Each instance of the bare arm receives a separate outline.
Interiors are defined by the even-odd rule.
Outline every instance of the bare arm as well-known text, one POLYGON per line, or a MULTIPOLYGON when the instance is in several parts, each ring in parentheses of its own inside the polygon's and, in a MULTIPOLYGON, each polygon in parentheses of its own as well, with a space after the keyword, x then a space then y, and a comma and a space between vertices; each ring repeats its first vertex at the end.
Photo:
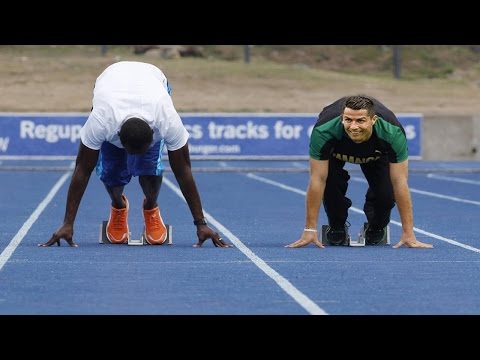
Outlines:
POLYGON ((317 227, 318 217, 321 205, 322 202, 328 174, 328 168, 329 160, 316 160, 310 159, 310 177, 306 197, 306 219, 305 226, 309 228, 316 229, 317 227))
MULTIPOLYGON (((313 229, 317 229, 318 219, 327 179, 328 173, 328 168, 329 160, 318 160, 310 159, 310 177, 306 195, 306 211, 305 228, 313 229)), ((313 242, 316 245, 322 248, 324 247, 318 239, 318 232, 303 231, 302 235, 300 239, 286 246, 289 247, 301 247, 313 242)))
POLYGON ((413 217, 411 197, 408 185, 408 160, 400 163, 390 163, 390 175, 393 187, 395 197, 402 225, 402 234, 409 237, 414 237, 413 226, 413 217))
POLYGON ((81 200, 88 184, 91 174, 96 165, 98 159, 99 151, 90 149, 81 143, 79 149, 76 160, 76 164, 69 187, 67 197, 66 206, 63 225, 53 234, 50 240, 38 246, 50 246, 55 243, 59 246, 61 238, 65 239, 70 246, 77 246, 73 240, 73 229, 75 220, 81 200))
MULTIPOLYGON (((169 158, 169 162, 177 182, 188 205, 194 219, 200 219, 204 218, 200 196, 191 170, 191 163, 189 155, 188 143, 178 150, 168 152, 169 158)), ((231 247, 231 245, 225 243, 223 239, 213 230, 207 225, 197 225, 197 232, 198 242, 195 246, 200 248, 207 239, 211 238, 216 247, 231 247)))
POLYGON ((188 205, 194 219, 202 219, 204 216, 200 197, 198 191, 191 169, 191 163, 189 155, 188 144, 179 149, 174 151, 168 151, 169 161, 171 168, 188 205))
POLYGON ((399 213, 402 225, 402 233, 400 241, 393 247, 397 248, 403 245, 410 247, 414 247, 429 248, 433 247, 432 245, 423 243, 416 239, 413 229, 413 214, 411 196, 408 185, 408 160, 400 163, 390 163, 390 175, 394 192, 395 198, 399 213))

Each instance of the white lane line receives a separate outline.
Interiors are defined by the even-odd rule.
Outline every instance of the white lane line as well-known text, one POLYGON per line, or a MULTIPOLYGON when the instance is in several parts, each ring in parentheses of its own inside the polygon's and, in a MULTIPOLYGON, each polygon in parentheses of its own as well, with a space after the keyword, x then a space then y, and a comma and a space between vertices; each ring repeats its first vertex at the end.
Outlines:
POLYGON ((300 168, 308 168, 308 162, 306 166, 305 164, 298 162, 292 162, 293 167, 300 168))
MULTIPOLYGON (((246 256, 261 270, 266 274, 291 297, 311 315, 329 315, 314 302, 301 292, 292 284, 286 279, 268 265, 268 264, 255 254, 246 246, 233 234, 204 209, 204 214, 208 217, 208 221, 222 233, 246 256)), ((180 189, 168 179, 164 175, 163 182, 176 193, 179 197, 185 201, 180 189)))
MULTIPOLYGON (((434 234, 421 229, 414 227, 414 231, 428 236, 468 250, 475 252, 480 253, 480 249, 458 242, 454 240, 443 237, 439 235, 434 234)), ((281 188, 285 190, 291 191, 299 194, 306 195, 306 191, 303 191, 283 184, 260 176, 249 173, 246 176, 259 181, 281 188)), ((363 210, 352 206, 348 209, 360 214, 364 214, 363 210)), ((393 220, 390 222, 401 227, 401 223, 393 220)))
POLYGON ((480 181, 470 180, 461 178, 445 176, 430 173, 426 175, 428 176, 427 177, 435 179, 450 181, 454 182, 458 182, 467 184, 480 185, 480 181))
MULTIPOLYGON (((425 191, 416 189, 410 188, 410 192, 429 196, 457 202, 466 203, 480 206, 480 202, 478 201, 471 200, 454 197, 425 191)), ((359 182, 368 183, 365 179, 356 177, 351 177, 352 180, 359 182)))
POLYGON ((37 207, 10 242, 0 255, 0 271, 12 255, 22 240, 44 210, 54 197, 58 191, 71 174, 73 171, 68 171, 60 178, 47 195, 37 207))

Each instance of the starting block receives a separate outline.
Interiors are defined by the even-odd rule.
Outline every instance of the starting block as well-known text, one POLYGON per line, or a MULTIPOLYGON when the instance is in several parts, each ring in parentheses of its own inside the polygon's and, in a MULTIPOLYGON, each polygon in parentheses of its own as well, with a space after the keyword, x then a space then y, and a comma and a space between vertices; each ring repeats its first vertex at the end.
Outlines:
POLYGON ((366 244, 365 239, 365 233, 368 223, 365 222, 359 232, 358 236, 358 240, 359 242, 363 242, 363 244, 369 246, 388 245, 390 244, 390 227, 391 226, 387 225, 385 234, 382 240, 378 243, 374 245, 370 244, 366 244))
POLYGON ((338 244, 332 244, 328 241, 326 235, 326 231, 329 225, 322 225, 321 238, 320 240, 323 245, 330 246, 344 246, 359 247, 363 247, 367 245, 369 246, 386 245, 390 245, 390 228, 388 224, 387 227, 384 238, 377 244, 375 245, 366 244, 365 237, 365 230, 368 223, 365 222, 361 228, 356 239, 352 239, 348 233, 342 243, 338 244))
MULTIPOLYGON (((99 242, 101 244, 111 244, 106 235, 106 226, 107 228, 108 221, 102 221, 102 223, 100 227, 99 242)), ((128 245, 150 245, 145 239, 143 232, 139 239, 132 239, 131 234, 130 232, 129 234, 128 245)), ((165 224, 165 225, 167 229, 167 238, 163 244, 161 245, 166 244, 171 245, 173 242, 173 229, 171 225, 165 224)))
POLYGON ((327 225, 322 225, 321 229, 322 229, 321 233, 321 237, 320 241, 323 245, 334 246, 349 246, 351 242, 351 238, 349 234, 347 233, 345 238, 342 243, 338 244, 333 244, 329 242, 326 236, 326 232, 328 227, 330 227, 327 225))

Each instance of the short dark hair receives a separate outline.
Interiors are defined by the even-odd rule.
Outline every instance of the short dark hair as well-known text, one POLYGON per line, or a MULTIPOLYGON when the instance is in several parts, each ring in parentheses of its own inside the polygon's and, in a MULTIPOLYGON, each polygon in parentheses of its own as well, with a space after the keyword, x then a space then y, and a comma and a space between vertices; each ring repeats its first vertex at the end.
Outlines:
POLYGON ((122 126, 119 132, 120 141, 124 147, 128 147, 134 150, 140 150, 146 146, 147 144, 151 144, 153 140, 153 132, 149 125, 143 120, 139 118, 132 117, 125 121, 122 126))
POLYGON ((359 110, 366 109, 367 111, 368 116, 373 117, 375 114, 375 106, 373 101, 370 97, 363 95, 357 95, 353 96, 350 96, 345 98, 344 109, 349 108, 353 110, 359 110))

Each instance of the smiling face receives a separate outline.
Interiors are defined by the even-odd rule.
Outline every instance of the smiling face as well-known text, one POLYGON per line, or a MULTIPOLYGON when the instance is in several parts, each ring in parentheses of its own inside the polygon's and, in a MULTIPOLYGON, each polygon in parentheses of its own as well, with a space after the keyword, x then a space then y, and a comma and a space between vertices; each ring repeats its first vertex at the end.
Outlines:
POLYGON ((353 142, 357 143, 361 143, 367 141, 371 136, 373 132, 373 126, 377 119, 377 115, 369 116, 367 109, 354 110, 346 106, 342 115, 342 123, 347 134, 353 142))

